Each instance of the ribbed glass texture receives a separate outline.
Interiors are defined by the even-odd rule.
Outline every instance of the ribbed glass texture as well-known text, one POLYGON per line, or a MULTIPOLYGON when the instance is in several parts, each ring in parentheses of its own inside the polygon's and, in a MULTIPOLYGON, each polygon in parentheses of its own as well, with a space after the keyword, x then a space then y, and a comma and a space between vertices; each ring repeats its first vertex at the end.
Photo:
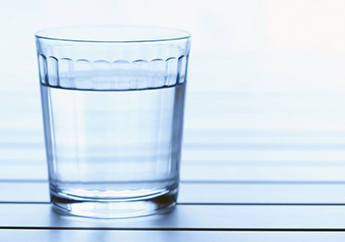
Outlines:
POLYGON ((47 157, 52 201, 59 210, 77 215, 97 217, 124 217, 150 214, 171 209, 175 204, 178 192, 179 170, 183 124, 184 101, 190 43, 189 34, 180 30, 147 27, 95 26, 82 26, 53 29, 37 32, 36 39, 47 157))

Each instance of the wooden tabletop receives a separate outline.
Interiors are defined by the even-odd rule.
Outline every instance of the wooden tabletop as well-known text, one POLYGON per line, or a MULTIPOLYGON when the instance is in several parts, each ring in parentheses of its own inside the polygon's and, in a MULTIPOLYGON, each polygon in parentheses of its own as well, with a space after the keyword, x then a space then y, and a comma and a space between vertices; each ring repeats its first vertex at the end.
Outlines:
MULTIPOLYGON (((5 105, 0 105, 1 120, 0 129, 0 241, 132 241, 308 241, 343 241, 345 237, 345 133, 340 130, 320 129, 306 129, 307 123, 300 124, 300 130, 296 120, 280 129, 264 129, 267 120, 272 126, 275 122, 284 121, 283 112, 278 110, 277 102, 269 105, 281 115, 271 115, 271 121, 265 110, 253 109, 263 106, 262 96, 242 96, 235 98, 228 94, 204 94, 210 98, 206 98, 200 94, 191 94, 187 103, 186 124, 181 172, 180 192, 176 208, 168 214, 126 219, 96 219, 58 215, 50 205, 39 102, 39 97, 22 92, 10 108, 5 105), (251 100, 261 100, 261 106, 251 100)), ((325 110, 306 116, 302 114, 301 107, 295 104, 294 108, 283 102, 288 100, 288 96, 275 97, 278 103, 290 109, 290 115, 300 113, 299 118, 309 121, 319 116, 318 125, 327 119, 322 114, 333 117, 332 123, 340 122, 344 115, 325 110)), ((327 99, 323 96, 319 97, 309 96, 316 101, 327 99)), ((13 93, 6 92, 1 96, 8 99, 13 93)), ((308 99, 301 103, 302 106, 312 101, 308 99)), ((275 99, 271 94, 265 100, 275 99)), ((335 95, 335 99, 345 98, 335 95)))

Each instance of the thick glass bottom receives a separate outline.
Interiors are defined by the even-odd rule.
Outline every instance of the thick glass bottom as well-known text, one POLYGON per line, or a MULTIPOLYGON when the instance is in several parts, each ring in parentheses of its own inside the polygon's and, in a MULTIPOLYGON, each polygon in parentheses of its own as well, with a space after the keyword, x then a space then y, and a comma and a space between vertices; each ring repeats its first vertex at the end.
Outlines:
POLYGON ((173 190, 167 190, 163 193, 147 196, 133 197, 129 199, 96 199, 79 197, 68 194, 68 195, 61 192, 58 193, 51 191, 51 200, 56 210, 60 213, 67 215, 74 215, 86 217, 103 218, 124 218, 142 216, 164 213, 170 212, 175 206, 177 198, 177 188, 173 190))

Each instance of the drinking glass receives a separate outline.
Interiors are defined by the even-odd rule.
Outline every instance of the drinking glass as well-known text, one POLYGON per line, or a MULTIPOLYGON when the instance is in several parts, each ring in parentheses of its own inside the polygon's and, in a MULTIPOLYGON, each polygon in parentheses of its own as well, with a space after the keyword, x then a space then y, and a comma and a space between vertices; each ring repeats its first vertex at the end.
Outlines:
POLYGON ((43 30, 35 34, 37 50, 46 151, 49 177, 51 200, 57 210, 70 214, 93 217, 129 217, 153 214, 170 211, 175 205, 178 192, 179 175, 187 69, 190 46, 190 36, 188 32, 174 29, 154 27, 117 26, 73 26, 43 30))

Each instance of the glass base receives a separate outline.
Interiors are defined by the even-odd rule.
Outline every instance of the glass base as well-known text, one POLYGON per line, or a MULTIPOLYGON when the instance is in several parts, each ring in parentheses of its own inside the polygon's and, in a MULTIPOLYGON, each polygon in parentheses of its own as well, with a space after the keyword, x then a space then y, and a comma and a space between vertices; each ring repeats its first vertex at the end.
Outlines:
POLYGON ((54 194, 56 193, 51 192, 51 200, 57 212, 64 215, 74 215, 86 217, 101 218, 123 218, 143 216, 164 213, 170 212, 175 207, 177 198, 177 189, 173 189, 163 194, 159 194, 155 196, 144 196, 128 199, 113 199, 103 200, 77 197, 60 193, 54 194))

